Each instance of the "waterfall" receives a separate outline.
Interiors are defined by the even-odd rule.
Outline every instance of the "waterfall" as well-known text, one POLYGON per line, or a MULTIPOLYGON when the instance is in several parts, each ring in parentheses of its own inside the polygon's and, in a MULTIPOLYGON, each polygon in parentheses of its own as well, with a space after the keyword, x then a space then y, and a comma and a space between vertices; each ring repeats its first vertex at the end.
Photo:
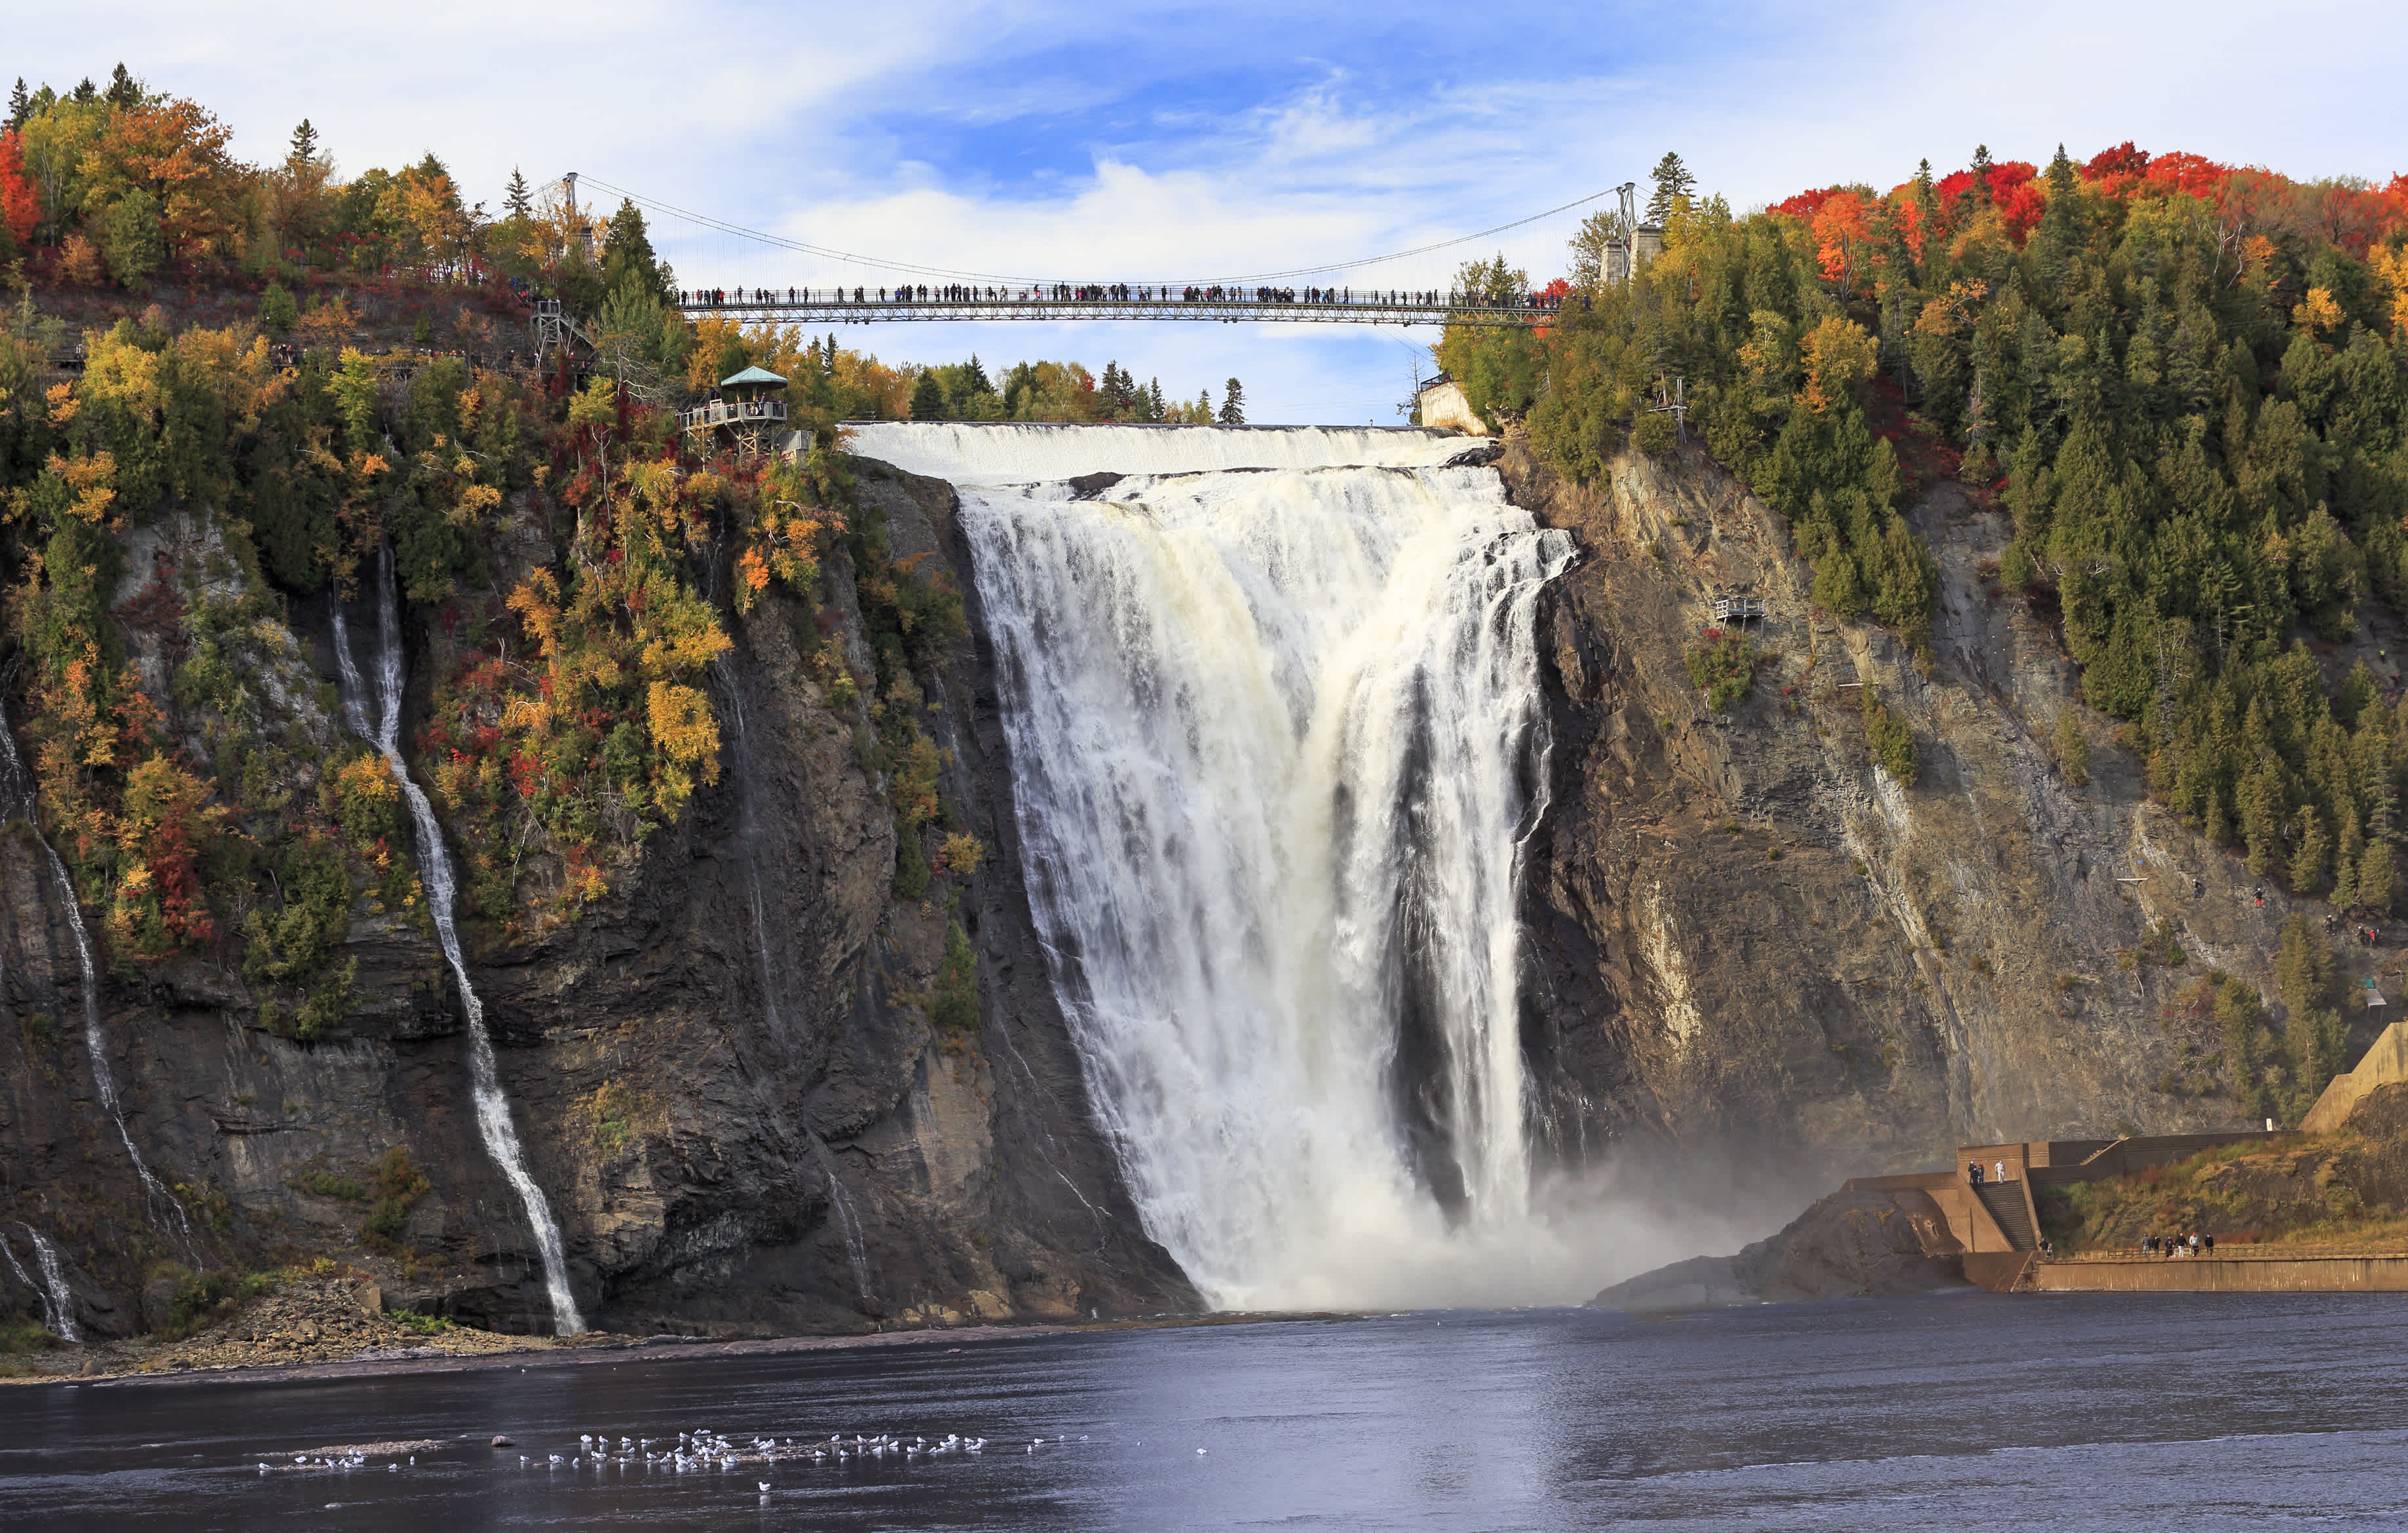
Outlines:
POLYGON ((44 1327, 64 1340, 74 1344, 81 1340, 74 1316, 73 1297, 65 1282, 62 1265, 54 1248, 33 1225, 20 1222, 33 1244, 42 1281, 36 1285, 4 1238, 0 1238, 0 1254, 6 1254, 9 1267, 19 1280, 40 1297, 44 1311, 44 1327))
POLYGON ((1547 740, 1534 636, 1538 590, 1572 562, 1572 542, 1508 504, 1494 470, 1442 466, 1463 442, 1425 432, 883 425, 856 428, 855 451, 954 480, 996 670, 1032 906, 1093 1096, 1148 1229, 1221 1308, 1357 1307, 1570 1297, 1582 1280, 1531 1256, 1551 1239, 1533 1206, 1519 1023, 1520 847, 1544 808, 1547 740))
POLYGON ((862 1228, 853 1205, 838 1177, 834 1159, 816 1134, 810 1136, 810 1145, 828 1183, 832 1211, 843 1241, 860 1301, 865 1309, 874 1311, 878 1304, 872 1289, 862 1228))
POLYGON ((536 1237, 556 1333, 573 1336, 585 1328, 567 1282, 563 1239, 544 1194, 527 1170, 478 996, 473 988, 454 924, 455 882, 442 832, 425 793, 412 781, 398 745, 405 680, 397 602, 389 550, 384 551, 379 564, 379 637, 375 695, 379 711, 371 733, 366 715, 367 698, 350 648, 342 608, 334 604, 333 629, 346 718, 356 734, 371 741, 385 758, 408 805, 416 831, 421 873, 440 947, 456 981, 467 1026, 475 1117, 485 1148, 518 1196, 536 1237))
POLYGON ((67 918, 79 959, 85 1040, 96 1095, 114 1125, 145 1193, 148 1211, 154 1219, 163 1202, 179 1238, 191 1253, 192 1235, 186 1210, 148 1167, 131 1137, 108 1061, 101 1018, 98 975, 88 933, 81 915, 79 898, 64 864, 39 831, 32 783, 4 718, 0 720, 0 820, 10 814, 21 815, 47 858, 67 918))

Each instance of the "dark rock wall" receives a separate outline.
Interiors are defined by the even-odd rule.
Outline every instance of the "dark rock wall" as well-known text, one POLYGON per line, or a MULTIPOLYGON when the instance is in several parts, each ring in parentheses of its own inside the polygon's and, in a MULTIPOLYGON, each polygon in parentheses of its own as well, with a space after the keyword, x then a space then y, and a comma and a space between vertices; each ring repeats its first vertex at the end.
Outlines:
MULTIPOLYGON (((854 743, 862 708, 831 709, 803 658, 823 631, 803 603, 773 594, 732 627, 737 645, 710 677, 723 725, 722 774, 579 919, 526 941, 500 942, 470 926, 471 962, 531 1169, 563 1225, 576 1295, 599 1327, 740 1333, 991 1318, 1111 1315, 1193 1308, 1197 1299, 1169 1258, 1144 1238, 1110 1149, 1093 1127, 1078 1065, 1036 947, 1022 886, 1006 762, 980 641, 957 645, 930 694, 929 731, 951 755, 943 790, 991 854, 963 890, 959 910, 893 897, 896 833, 883 787, 854 743), (947 1053, 913 999, 929 990, 952 920, 960 920, 980 953, 982 1023, 968 1047, 947 1053)), ((38 1226, 62 1252, 86 1321, 104 1331, 139 1328, 139 1294, 157 1263, 239 1268, 328 1254, 375 1272, 390 1303, 516 1330, 549 1328, 532 1237, 475 1129, 458 1002, 423 916, 356 912, 345 956, 358 959, 359 1012, 334 1036, 304 1046, 263 1030, 234 957, 104 975, 106 1052, 137 1146, 187 1208, 192 1239, 141 1188, 93 1088, 74 948, 39 847, 21 823, 0 840, 0 980, 13 1025, 0 1032, 0 1217, 38 1226), (351 1176, 399 1144, 432 1182, 396 1243, 362 1250, 360 1200, 307 1190, 310 1171, 351 1176)), ((862 493, 885 512, 896 554, 932 553, 975 598, 945 485, 863 466, 862 493)), ((821 608, 849 649, 867 656, 842 559, 829 568, 821 608)), ((412 711, 446 641, 411 635, 412 711)), ((32 1256, 24 1231, 7 1226, 15 1254, 32 1256)))

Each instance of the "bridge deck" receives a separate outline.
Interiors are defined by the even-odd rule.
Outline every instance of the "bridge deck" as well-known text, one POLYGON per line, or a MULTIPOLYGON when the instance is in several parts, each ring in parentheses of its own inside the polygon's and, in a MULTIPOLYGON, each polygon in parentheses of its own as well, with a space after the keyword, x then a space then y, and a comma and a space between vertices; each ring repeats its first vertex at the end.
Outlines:
POLYGON ((1060 300, 1049 299, 838 301, 820 294, 808 299, 776 297, 681 305, 686 315, 715 314, 791 322, 813 325, 905 322, 950 322, 1050 321, 1254 322, 1535 327, 1552 322, 1561 311, 1544 308, 1369 302, 1299 302, 1245 299, 1200 300, 1060 300))

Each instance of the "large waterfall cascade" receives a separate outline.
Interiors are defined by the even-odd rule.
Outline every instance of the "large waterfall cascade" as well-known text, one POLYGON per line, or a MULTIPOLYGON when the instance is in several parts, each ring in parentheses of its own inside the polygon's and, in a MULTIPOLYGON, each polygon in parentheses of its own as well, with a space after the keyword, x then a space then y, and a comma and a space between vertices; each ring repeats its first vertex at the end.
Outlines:
POLYGON ((1032 905, 1095 1098, 1147 1225, 1215 1305, 1243 1309, 1558 1300, 1586 1293, 1594 1268, 1535 1209, 1518 1022, 1520 848, 1544 808, 1546 737, 1534 638, 1537 593, 1573 560, 1572 542, 1509 504, 1494 470, 1443 466, 1465 443, 1423 431, 888 425, 855 427, 854 451, 954 482, 997 671, 1032 905), (1105 471, 1127 476, 1086 495, 1067 480, 1105 471))
POLYGON ((564 1241, 545 1195, 528 1171, 479 998, 471 981, 454 924, 455 880, 441 829, 424 792, 413 781, 398 745, 406 675, 390 551, 380 557, 379 636, 373 725, 367 717, 368 696, 353 658, 341 608, 334 608, 333 628, 346 717, 354 733, 372 743, 385 759, 408 805, 416 831, 420 870, 441 949, 457 983, 467 1027, 475 1118, 485 1149, 517 1196, 538 1242, 544 1281, 557 1334, 573 1336, 586 1328, 567 1282, 564 1241))

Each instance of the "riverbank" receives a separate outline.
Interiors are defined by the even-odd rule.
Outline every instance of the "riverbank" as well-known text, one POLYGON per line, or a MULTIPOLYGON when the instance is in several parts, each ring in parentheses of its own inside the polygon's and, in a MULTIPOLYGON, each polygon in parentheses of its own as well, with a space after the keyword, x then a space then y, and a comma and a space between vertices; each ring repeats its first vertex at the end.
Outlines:
POLYGON ((232 1320, 181 1340, 61 1344, 0 1359, 14 1368, 0 1373, 0 1383, 114 1385, 241 1379, 247 1382, 362 1378, 380 1375, 438 1373, 705 1357, 748 1357, 859 1348, 936 1346, 954 1351, 967 1343, 1100 1331, 1193 1327, 1279 1322, 1353 1320, 1353 1314, 1241 1312, 1128 1318, 1084 1324, 978 1325, 837 1334, 733 1338, 658 1334, 641 1337, 595 1331, 566 1338, 512 1335, 369 1313, 363 1301, 373 1297, 373 1286, 336 1280, 302 1280, 251 1303, 232 1320))

